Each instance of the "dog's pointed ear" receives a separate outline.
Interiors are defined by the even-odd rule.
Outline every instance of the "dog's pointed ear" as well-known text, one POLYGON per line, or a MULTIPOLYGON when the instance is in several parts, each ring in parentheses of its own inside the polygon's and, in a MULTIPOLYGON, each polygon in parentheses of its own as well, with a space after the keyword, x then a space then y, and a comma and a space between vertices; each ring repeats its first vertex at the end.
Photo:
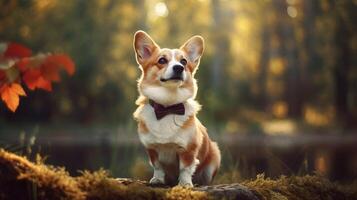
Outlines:
POLYGON ((196 64, 198 64, 203 53, 204 49, 204 39, 200 36, 197 35, 192 37, 184 43, 185 44, 181 46, 180 49, 186 52, 190 61, 196 64))
POLYGON ((149 35, 145 32, 140 30, 141 31, 137 31, 134 36, 134 41, 133 43, 136 55, 136 59, 139 64, 141 64, 145 63, 146 60, 152 56, 152 55, 159 47, 149 35))

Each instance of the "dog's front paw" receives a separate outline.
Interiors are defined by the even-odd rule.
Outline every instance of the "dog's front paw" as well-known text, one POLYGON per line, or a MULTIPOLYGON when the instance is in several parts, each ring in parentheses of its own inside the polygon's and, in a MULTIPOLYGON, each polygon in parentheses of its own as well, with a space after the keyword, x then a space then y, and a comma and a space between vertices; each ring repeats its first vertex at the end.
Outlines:
POLYGON ((152 177, 150 181, 148 182, 151 184, 155 185, 159 185, 164 184, 164 180, 160 179, 156 177, 152 177))
POLYGON ((192 180, 179 180, 178 186, 179 185, 185 187, 193 187, 193 185, 192 180))

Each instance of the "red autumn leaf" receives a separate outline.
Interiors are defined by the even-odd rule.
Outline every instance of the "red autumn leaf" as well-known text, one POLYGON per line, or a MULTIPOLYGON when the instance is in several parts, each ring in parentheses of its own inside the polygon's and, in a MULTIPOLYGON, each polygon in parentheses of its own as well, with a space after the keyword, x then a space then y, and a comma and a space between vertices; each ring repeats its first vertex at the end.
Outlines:
POLYGON ((5 49, 4 56, 6 58, 22 58, 31 56, 32 53, 31 50, 24 46, 16 43, 9 43, 6 50, 5 49))
POLYGON ((16 65, 21 72, 23 72, 28 69, 31 62, 32 61, 28 58, 24 58, 16 62, 16 65))
POLYGON ((20 84, 16 83, 12 83, 10 84, 5 84, 0 88, 0 92, 1 98, 5 103, 9 109, 13 112, 15 112, 19 104, 19 96, 26 96, 26 94, 20 84))
POLYGON ((67 56, 65 55, 50 55, 40 54, 38 55, 33 57, 20 59, 16 64, 18 68, 19 68, 21 72, 25 72, 30 69, 32 69, 39 68, 41 72, 42 77, 50 81, 56 81, 56 82, 60 81, 60 76, 59 72, 61 68, 65 69, 68 74, 71 75, 73 74, 75 69, 73 61, 67 56))
POLYGON ((66 55, 61 54, 57 55, 51 55, 46 58, 45 62, 48 63, 52 63, 58 66, 60 66, 64 68, 67 72, 69 75, 73 75, 73 74, 75 70, 75 66, 71 58, 70 58, 66 55))
MULTIPOLYGON (((0 84, 6 77, 6 75, 4 71, 0 71, 0 84)), ((0 85, 0 87, 1 87, 1 86, 0 85)))
POLYGON ((23 76, 23 80, 29 89, 34 90, 36 87, 36 83, 39 78, 40 76, 41 78, 41 73, 39 69, 31 69, 27 70, 25 74, 23 76))
POLYGON ((30 90, 43 89, 47 91, 52 91, 52 81, 60 81, 60 70, 64 69, 69 75, 73 75, 75 70, 75 66, 71 58, 63 54, 56 55, 46 54, 38 54, 34 56, 31 56, 31 50, 22 45, 15 43, 0 43, 0 96, 10 110, 14 112, 17 108, 19 104, 19 96, 24 96, 26 95, 20 84, 15 82, 22 81, 30 90))
POLYGON ((30 90, 33 90, 37 88, 43 89, 47 91, 52 91, 52 86, 50 81, 45 79, 42 75, 40 69, 31 69, 27 70, 23 77, 23 80, 27 86, 30 90))
POLYGON ((49 60, 47 58, 41 66, 41 72, 44 78, 48 80, 57 82, 60 81, 60 77, 59 73, 60 67, 58 64, 59 63, 52 62, 52 60, 49 60))
POLYGON ((27 69, 34 68, 39 68, 47 57, 49 55, 43 54, 38 54, 38 55, 30 57, 22 58, 16 62, 16 65, 20 70, 22 72, 26 71, 27 69))
POLYGON ((38 80, 37 78, 36 86, 37 88, 45 90, 50 92, 51 90, 52 92, 52 86, 51 81, 47 80, 41 76, 41 78, 40 76, 38 80))

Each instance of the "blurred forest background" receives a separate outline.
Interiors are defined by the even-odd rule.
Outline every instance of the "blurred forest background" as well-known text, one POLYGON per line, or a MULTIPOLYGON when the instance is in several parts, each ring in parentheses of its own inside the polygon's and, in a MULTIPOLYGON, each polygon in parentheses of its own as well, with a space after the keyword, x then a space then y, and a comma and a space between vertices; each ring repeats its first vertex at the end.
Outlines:
POLYGON ((24 147, 22 151, 28 153, 39 152, 48 156, 48 163, 67 166, 73 174, 79 169, 96 169, 103 167, 110 170, 114 175, 147 178, 151 175, 143 148, 138 143, 135 123, 132 118, 137 95, 136 82, 140 74, 134 55, 132 41, 134 32, 140 29, 147 31, 162 47, 177 48, 192 35, 199 34, 205 38, 206 47, 197 76, 199 83, 198 101, 204 106, 198 117, 208 126, 211 136, 219 141, 223 155, 223 168, 217 180, 233 181, 244 178, 250 178, 263 171, 269 176, 313 173, 315 171, 336 180, 351 181, 357 177, 357 131, 357 55, 357 1, 353 0, 197 0, 170 1, 166 0, 98 0, 94 1, 26 0, 0 0, 0 40, 22 43, 35 51, 65 52, 76 62, 76 74, 71 77, 64 77, 60 84, 56 84, 52 93, 36 91, 23 98, 16 113, 11 113, 1 102, 0 107, 0 140, 9 148, 18 143, 24 147))

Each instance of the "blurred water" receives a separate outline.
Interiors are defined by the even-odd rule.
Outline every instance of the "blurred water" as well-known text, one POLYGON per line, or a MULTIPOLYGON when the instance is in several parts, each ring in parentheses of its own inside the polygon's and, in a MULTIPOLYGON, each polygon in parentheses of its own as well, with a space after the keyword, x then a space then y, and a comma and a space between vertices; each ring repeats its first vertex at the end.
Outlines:
MULTIPOLYGON (((237 135, 228 134, 214 139, 218 141, 222 154, 222 167, 221 174, 237 169, 242 178, 254 178, 256 174, 263 173, 270 177, 276 177, 282 175, 297 175, 310 174, 316 172, 325 175, 334 180, 345 181, 351 181, 357 177, 357 136, 353 134, 302 134, 272 136, 251 134, 237 135)), ((148 164, 144 148, 140 143, 136 134, 128 134, 127 131, 115 129, 64 129, 55 128, 44 131, 33 130, 25 133, 17 130, 0 130, 0 145, 8 149, 27 155, 32 159, 37 152, 46 158, 46 163, 57 166, 64 166, 73 175, 77 175, 79 170, 97 170, 101 168, 109 169, 114 176, 121 177, 133 177, 132 169, 139 159, 148 164)))

